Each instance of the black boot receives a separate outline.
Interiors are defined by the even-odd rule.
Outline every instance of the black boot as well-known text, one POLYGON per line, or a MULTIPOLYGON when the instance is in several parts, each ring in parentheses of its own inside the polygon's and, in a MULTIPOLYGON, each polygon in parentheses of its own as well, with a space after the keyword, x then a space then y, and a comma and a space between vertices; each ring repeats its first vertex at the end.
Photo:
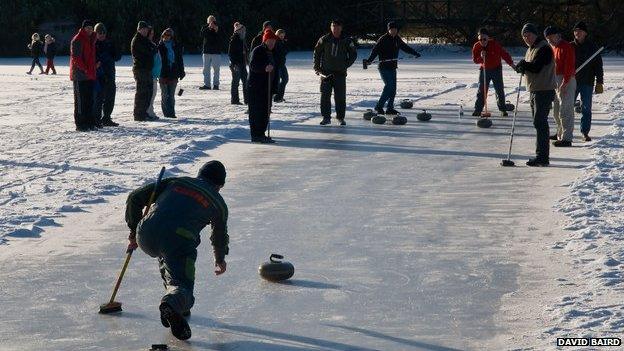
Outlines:
POLYGON ((213 90, 219 90, 219 86, 218 85, 214 85, 213 88, 213 90))
POLYGON ((589 137, 588 133, 583 133, 583 140, 586 142, 588 142, 592 140, 590 136, 589 137))
POLYGON ((379 107, 375 107, 375 112, 379 115, 384 115, 385 113, 386 112, 382 109, 384 108, 379 107))
POLYGON ((113 120, 109 118, 105 118, 102 123, 103 126, 111 127, 115 127, 119 126, 119 124, 112 121, 113 120))
POLYGON ((321 120, 320 125, 327 125, 331 123, 331 121, 329 117, 323 117, 322 122, 321 120))
POLYGON ((162 302, 159 307, 160 312, 161 322, 165 327, 170 327, 172 333, 177 339, 182 340, 188 340, 191 336, 191 330, 189 325, 185 318, 180 314, 175 311, 168 303, 162 302))
POLYGON ((346 124, 346 122, 344 118, 338 118, 339 123, 341 126, 345 126, 346 124))
POLYGON ((502 117, 508 117, 508 112, 506 111, 502 111, 502 117))
POLYGON ((570 141, 562 140, 558 140, 553 142, 553 146, 558 147, 570 147, 572 146, 572 142, 570 141))
POLYGON ((204 86, 199 87, 199 90, 210 90, 212 89, 208 86, 204 85, 204 86))
POLYGON ((558 137, 556 133, 555 135, 551 135, 549 138, 550 140, 554 140, 554 141, 558 140, 558 137))
POLYGON ((476 111, 476 109, 472 114, 472 116, 479 117, 477 116, 481 116, 481 112, 480 111, 476 111))
POLYGON ((399 112, 397 111, 393 108, 388 108, 386 111, 386 115, 399 115, 399 112))
POLYGON ((547 160, 543 160, 536 158, 530 158, 526 163, 527 166, 534 167, 545 167, 549 165, 549 161, 547 160))

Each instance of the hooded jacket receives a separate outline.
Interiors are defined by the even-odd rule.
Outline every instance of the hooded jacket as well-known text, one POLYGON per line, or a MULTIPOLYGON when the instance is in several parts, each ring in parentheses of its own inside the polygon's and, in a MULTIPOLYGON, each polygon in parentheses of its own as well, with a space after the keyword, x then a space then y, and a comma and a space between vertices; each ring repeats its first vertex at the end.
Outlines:
POLYGON ((82 27, 71 41, 70 74, 70 79, 74 81, 96 80, 96 62, 95 33, 88 35, 82 27))

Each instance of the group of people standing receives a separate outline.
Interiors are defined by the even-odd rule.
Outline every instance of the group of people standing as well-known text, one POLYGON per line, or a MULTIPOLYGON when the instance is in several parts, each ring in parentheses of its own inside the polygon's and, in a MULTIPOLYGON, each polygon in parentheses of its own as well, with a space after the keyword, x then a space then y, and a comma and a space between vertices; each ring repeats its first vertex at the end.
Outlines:
POLYGON ((499 109, 503 116, 507 116, 502 74, 502 59, 518 73, 523 74, 526 79, 527 89, 530 93, 530 105, 537 134, 536 147, 536 156, 526 163, 530 166, 549 166, 549 138, 555 147, 568 147, 572 145, 573 137, 576 97, 581 96, 581 132, 584 141, 590 141, 592 97, 593 93, 599 94, 603 93, 603 80, 604 76, 602 59, 599 54, 589 60, 599 49, 588 37, 588 28, 584 22, 578 22, 573 29, 574 42, 563 40, 561 31, 553 26, 548 26, 543 33, 539 32, 536 25, 528 23, 523 26, 521 34, 528 48, 523 60, 515 64, 507 51, 483 28, 478 31, 478 42, 473 45, 473 61, 480 65, 479 84, 473 116, 479 116, 484 106, 484 96, 491 80, 494 86, 499 109), (557 129, 555 134, 550 135, 548 117, 552 107, 557 129))

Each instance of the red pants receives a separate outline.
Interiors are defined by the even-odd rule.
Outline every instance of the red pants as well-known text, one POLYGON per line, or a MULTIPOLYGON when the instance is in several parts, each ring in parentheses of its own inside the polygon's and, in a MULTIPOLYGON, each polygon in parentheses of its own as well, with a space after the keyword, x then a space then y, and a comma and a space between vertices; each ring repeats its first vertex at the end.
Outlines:
POLYGON ((46 74, 49 73, 50 68, 55 75, 56 73, 56 72, 53 60, 48 58, 46 62, 47 66, 45 72, 46 74))

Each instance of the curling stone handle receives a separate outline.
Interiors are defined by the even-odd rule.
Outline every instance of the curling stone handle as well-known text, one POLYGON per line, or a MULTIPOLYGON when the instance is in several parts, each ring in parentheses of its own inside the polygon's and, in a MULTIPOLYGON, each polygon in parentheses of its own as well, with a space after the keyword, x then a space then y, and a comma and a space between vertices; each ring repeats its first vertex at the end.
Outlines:
POLYGON ((274 263, 279 263, 282 261, 276 261, 279 260, 285 259, 283 255, 275 254, 271 254, 270 257, 270 261, 274 263), (274 259, 278 259, 276 260, 274 259))

